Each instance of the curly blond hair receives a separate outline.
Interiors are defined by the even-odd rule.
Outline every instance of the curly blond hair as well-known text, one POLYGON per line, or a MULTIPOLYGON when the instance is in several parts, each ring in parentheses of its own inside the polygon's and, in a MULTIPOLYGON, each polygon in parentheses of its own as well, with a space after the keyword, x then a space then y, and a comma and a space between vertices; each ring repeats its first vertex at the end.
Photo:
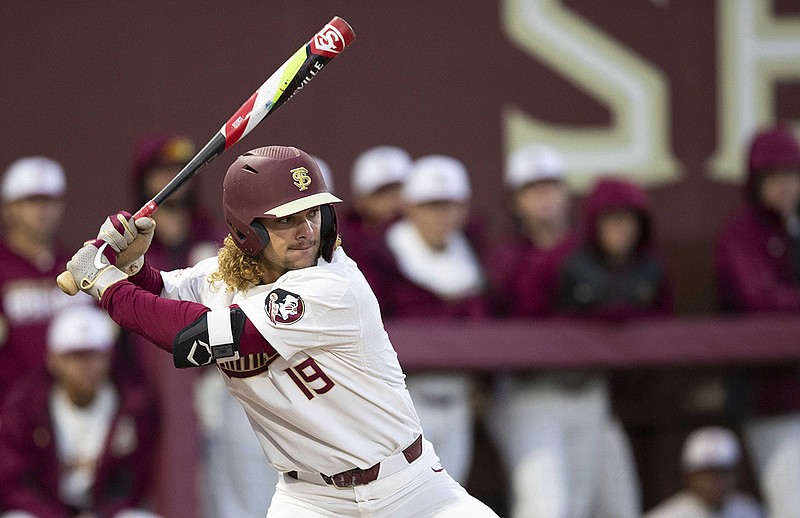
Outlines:
POLYGON ((250 287, 261 283, 261 276, 264 272, 264 268, 259 258, 246 255, 235 243, 232 237, 228 235, 218 253, 219 270, 209 276, 208 281, 212 283, 221 280, 226 284, 226 291, 231 292, 235 290, 246 291, 250 287))

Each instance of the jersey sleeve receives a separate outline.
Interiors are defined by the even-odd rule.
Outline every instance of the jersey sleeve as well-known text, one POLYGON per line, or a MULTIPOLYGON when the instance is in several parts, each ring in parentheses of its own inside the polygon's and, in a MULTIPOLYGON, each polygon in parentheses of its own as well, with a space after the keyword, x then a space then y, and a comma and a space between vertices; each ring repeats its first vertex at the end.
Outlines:
POLYGON ((350 286, 350 278, 340 272, 315 267, 290 272, 277 282, 270 291, 240 301, 239 305, 254 326, 282 357, 288 359, 298 352, 313 348, 332 348, 345 349, 357 346, 361 331, 361 319, 358 300, 350 286))
POLYGON ((212 257, 199 262, 193 267, 165 272, 161 271, 161 275, 163 282, 163 287, 160 295, 165 298, 176 300, 193 301, 203 301, 205 292, 207 293, 209 286, 208 277, 217 267, 217 257, 212 257))

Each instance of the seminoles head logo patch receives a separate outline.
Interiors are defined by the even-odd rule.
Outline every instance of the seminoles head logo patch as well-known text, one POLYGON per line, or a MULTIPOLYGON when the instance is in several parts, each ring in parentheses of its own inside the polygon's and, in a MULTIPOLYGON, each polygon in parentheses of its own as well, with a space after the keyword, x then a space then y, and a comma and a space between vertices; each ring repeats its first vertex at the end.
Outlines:
POLYGON ((272 323, 277 324, 291 324, 299 320, 304 315, 304 303, 300 296, 281 289, 277 289, 270 292, 266 300, 266 305, 265 309, 272 323))

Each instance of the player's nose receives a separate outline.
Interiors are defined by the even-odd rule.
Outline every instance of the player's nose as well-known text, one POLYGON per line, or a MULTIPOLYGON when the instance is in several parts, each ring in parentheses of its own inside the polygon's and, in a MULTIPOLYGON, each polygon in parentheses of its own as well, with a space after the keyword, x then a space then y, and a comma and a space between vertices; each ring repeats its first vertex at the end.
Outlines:
POLYGON ((307 217, 303 217, 297 227, 297 236, 300 240, 304 238, 307 239, 313 237, 314 233, 314 225, 312 220, 307 217))

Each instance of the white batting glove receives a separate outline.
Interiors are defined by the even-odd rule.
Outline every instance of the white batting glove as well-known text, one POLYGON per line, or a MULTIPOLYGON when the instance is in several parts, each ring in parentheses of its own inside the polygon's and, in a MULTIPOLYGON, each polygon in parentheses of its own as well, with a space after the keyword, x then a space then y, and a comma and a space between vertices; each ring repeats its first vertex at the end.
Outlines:
POLYGON ((137 232, 134 239, 125 250, 119 253, 117 260, 117 267, 129 276, 138 273, 144 262, 144 256, 152 242, 156 225, 155 220, 149 217, 142 217, 134 221, 134 226, 137 232))
POLYGON ((144 255, 151 244, 155 228, 155 222, 152 218, 144 217, 134 220, 131 214, 124 210, 108 217, 100 228, 97 238, 108 243, 117 255, 117 261, 116 266, 127 275, 133 275, 138 272, 144 261, 144 255))
POLYGON ((121 212, 108 216, 100 227, 97 238, 109 243, 109 245, 117 254, 126 249, 134 240, 138 232, 135 226, 132 215, 126 211, 121 212))
POLYGON ((111 264, 115 261, 115 254, 108 243, 98 239, 85 244, 72 258, 67 264, 67 268, 80 290, 90 295, 99 301, 108 287, 122 280, 127 279, 127 275, 111 264))

